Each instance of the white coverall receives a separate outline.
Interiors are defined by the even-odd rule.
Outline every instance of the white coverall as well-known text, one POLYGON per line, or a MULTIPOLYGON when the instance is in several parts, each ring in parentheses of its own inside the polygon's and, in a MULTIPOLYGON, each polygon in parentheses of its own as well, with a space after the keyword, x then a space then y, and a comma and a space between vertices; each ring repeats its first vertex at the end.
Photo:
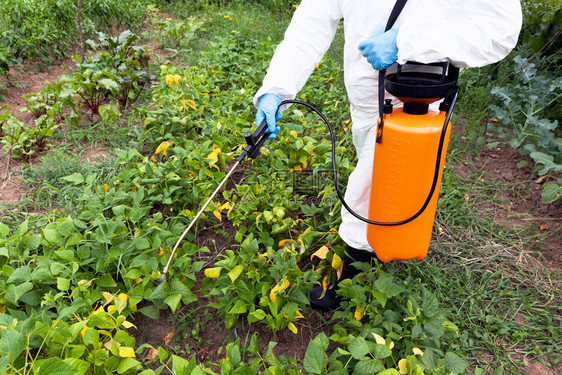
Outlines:
MULTIPOLYGON (((262 94, 273 93, 284 99, 294 99, 328 49, 337 30, 339 23, 343 17, 345 38, 344 57, 344 72, 346 89, 350 103, 353 142, 358 156, 358 163, 349 178, 345 198, 350 207, 366 218, 368 210, 376 127, 378 115, 378 74, 358 50, 359 43, 367 39, 378 30, 384 29, 395 2, 388 0, 303 0, 296 10, 282 42, 277 48, 262 86, 253 98, 256 107, 262 94)), ((402 64, 408 61, 424 63, 448 61, 460 68, 485 66, 494 63, 504 58, 516 44, 522 21, 520 0, 409 0, 393 28, 400 28, 397 35, 398 63, 402 64)), ((346 209, 342 207, 342 223, 339 230, 340 237, 352 248, 373 251, 366 239, 367 224, 353 217, 346 209)))

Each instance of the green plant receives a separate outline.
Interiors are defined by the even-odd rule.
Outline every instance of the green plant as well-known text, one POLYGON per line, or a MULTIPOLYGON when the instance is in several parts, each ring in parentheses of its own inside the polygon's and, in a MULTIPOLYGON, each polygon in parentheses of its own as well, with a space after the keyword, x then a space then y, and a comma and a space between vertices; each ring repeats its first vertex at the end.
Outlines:
POLYGON ((258 240, 249 235, 241 244, 239 251, 235 252, 228 250, 223 259, 215 263, 214 267, 205 269, 206 278, 204 282, 207 287, 211 296, 218 296, 218 302, 213 302, 208 305, 215 308, 224 316, 226 328, 231 328, 240 316, 246 316, 249 323, 261 322, 266 323, 273 332, 288 327, 292 332, 297 333, 297 328, 294 323, 303 316, 301 310, 309 304, 305 294, 306 290, 310 290, 315 279, 315 273, 311 270, 303 272, 299 269, 296 259, 297 253, 285 247, 275 251, 270 247, 263 254, 256 256, 259 252, 258 240), (209 281, 216 279, 211 286, 209 281))
MULTIPOLYGON (((1 0, 0 5, 0 45, 7 48, 15 57, 38 60, 40 64, 47 63, 65 56, 71 47, 77 43, 78 30, 76 1, 70 0, 63 0, 54 2, 49 0, 40 0, 31 2, 20 0, 1 0)), ((144 16, 144 0, 127 1, 121 0, 112 1, 108 0, 95 0, 86 2, 82 8, 82 26, 86 36, 91 36, 97 31, 111 31, 115 26, 132 25, 140 24, 144 16)))
POLYGON ((185 21, 175 21, 169 18, 163 19, 153 19, 153 24, 156 29, 157 40, 164 47, 175 49, 184 49, 190 47, 189 43, 192 43, 197 37, 198 30, 203 26, 203 22, 192 17, 191 17, 185 21))
MULTIPOLYGON (((542 117, 549 107, 561 102, 562 94, 562 77, 549 77, 538 74, 535 65, 520 57, 515 57, 515 70, 520 72, 516 75, 516 83, 508 86, 492 88, 492 94, 496 95, 501 101, 501 105, 492 105, 492 112, 499 121, 510 129, 509 144, 516 149, 524 145, 523 149, 528 152, 537 165, 537 173, 542 176, 548 174, 559 176, 562 171, 562 140, 556 132, 558 121, 542 117)), ((545 202, 550 203, 560 198, 559 191, 554 193, 548 187, 546 193, 542 195, 545 202)), ((498 130, 500 137, 507 137, 501 128, 498 130)), ((552 182, 551 187, 558 182, 552 182)), ((488 126, 493 129, 492 125, 488 126)))
POLYGON ((54 130, 60 126, 60 124, 56 124, 54 119, 45 115, 36 119, 33 128, 27 125, 8 113, 8 117, 5 121, 6 127, 2 127, 4 134, 2 141, 4 144, 4 149, 11 150, 12 156, 27 160, 43 150, 48 146, 48 141, 53 135, 54 130))
POLYGON ((139 37, 128 30, 123 32, 117 37, 109 37, 102 33, 98 33, 99 45, 90 39, 86 42, 96 52, 82 63, 76 54, 74 58, 77 64, 77 69, 74 74, 61 77, 61 82, 68 86, 79 98, 80 103, 84 105, 95 115, 100 114, 100 107, 106 103, 110 98, 116 99, 123 108, 136 101, 142 91, 149 83, 149 76, 145 69, 149 57, 145 53, 144 48, 133 45, 139 37))

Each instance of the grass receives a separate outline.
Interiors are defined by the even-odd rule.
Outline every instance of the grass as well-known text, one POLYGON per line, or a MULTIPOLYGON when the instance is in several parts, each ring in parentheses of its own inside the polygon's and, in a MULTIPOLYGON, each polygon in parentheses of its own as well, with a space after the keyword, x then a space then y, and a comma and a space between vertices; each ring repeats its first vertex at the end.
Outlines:
POLYGON ((78 185, 67 181, 63 178, 78 172, 85 177, 92 174, 95 180, 108 180, 115 173, 115 169, 110 158, 97 163, 87 162, 82 161, 79 153, 72 152, 68 147, 53 148, 43 155, 39 163, 23 168, 21 172, 28 187, 31 187, 20 203, 21 207, 28 211, 33 212, 49 211, 55 209, 67 215, 75 212, 80 196, 84 191, 84 185, 78 185))

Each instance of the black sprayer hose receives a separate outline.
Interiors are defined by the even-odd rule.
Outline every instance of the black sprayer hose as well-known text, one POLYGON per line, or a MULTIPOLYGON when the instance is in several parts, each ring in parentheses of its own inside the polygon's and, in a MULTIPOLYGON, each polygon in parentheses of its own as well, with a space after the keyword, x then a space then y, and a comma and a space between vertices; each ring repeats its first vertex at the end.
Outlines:
POLYGON ((355 217, 360 220, 369 224, 384 226, 396 226, 405 224, 414 220, 422 214, 430 202, 436 189, 439 176, 444 143, 448 126, 459 92, 458 86, 453 95, 453 97, 446 115, 445 121, 441 133, 438 148, 433 180, 431 188, 427 198, 420 210, 410 218, 404 220, 393 222, 383 222, 371 220, 363 217, 350 208, 344 199, 343 195, 340 190, 338 180, 336 162, 335 145, 336 143, 333 129, 327 118, 316 108, 312 104, 297 100, 285 100, 281 102, 280 106, 288 104, 295 104, 302 105, 310 109, 317 114, 325 123, 329 129, 332 146, 332 168, 336 190, 339 198, 345 208, 355 217))

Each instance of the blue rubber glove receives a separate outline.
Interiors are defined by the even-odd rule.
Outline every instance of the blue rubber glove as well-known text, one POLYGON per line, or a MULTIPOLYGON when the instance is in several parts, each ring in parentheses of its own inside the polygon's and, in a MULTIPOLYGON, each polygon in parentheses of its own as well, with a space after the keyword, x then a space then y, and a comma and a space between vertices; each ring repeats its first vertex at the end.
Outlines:
POLYGON ((280 110, 278 110, 279 106, 282 101, 280 97, 276 95, 271 93, 267 93, 260 97, 260 98, 256 115, 256 126, 259 126, 263 121, 265 119, 267 123, 270 134, 269 139, 274 139, 281 128, 275 124, 282 118, 282 114, 280 110))
POLYGON ((372 65, 375 70, 380 70, 385 69, 392 65, 397 59, 398 48, 397 47, 396 41, 398 30, 396 29, 390 29, 389 31, 385 32, 381 30, 377 32, 370 37, 359 44, 358 48, 362 53, 363 56, 367 58, 368 62, 372 65))

